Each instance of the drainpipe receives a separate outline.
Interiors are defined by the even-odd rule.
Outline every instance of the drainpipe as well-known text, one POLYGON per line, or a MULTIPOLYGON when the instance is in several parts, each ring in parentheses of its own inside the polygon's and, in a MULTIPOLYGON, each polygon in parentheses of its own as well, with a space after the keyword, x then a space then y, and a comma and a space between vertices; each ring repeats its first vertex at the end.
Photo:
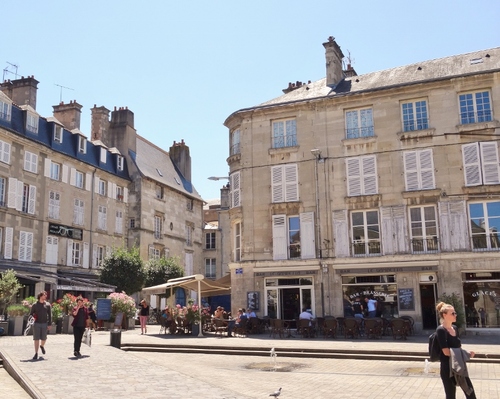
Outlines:
POLYGON ((91 195, 90 217, 90 223, 89 232, 90 236, 89 243, 89 269, 92 269, 93 261, 93 213, 94 205, 95 183, 95 177, 96 169, 95 167, 92 173, 91 195))

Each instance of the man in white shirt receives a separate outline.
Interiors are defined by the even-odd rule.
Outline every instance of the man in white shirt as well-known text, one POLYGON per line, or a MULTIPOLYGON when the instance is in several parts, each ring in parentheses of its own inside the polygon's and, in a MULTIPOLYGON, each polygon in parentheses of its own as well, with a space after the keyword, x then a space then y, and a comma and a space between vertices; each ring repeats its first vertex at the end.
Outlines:
POLYGON ((247 309, 247 317, 249 318, 256 317, 256 316, 255 312, 251 309, 249 309, 251 308, 247 309))

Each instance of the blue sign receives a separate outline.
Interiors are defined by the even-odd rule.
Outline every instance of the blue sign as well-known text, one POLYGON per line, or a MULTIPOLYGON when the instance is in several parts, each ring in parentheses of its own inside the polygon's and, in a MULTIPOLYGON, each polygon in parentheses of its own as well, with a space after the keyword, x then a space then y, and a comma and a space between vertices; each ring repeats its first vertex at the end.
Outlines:
POLYGON ((235 274, 243 274, 243 268, 238 268, 236 269, 235 270, 235 274))
POLYGON ((97 299, 96 314, 97 320, 109 320, 111 317, 111 299, 107 299, 101 298, 102 299, 97 299))

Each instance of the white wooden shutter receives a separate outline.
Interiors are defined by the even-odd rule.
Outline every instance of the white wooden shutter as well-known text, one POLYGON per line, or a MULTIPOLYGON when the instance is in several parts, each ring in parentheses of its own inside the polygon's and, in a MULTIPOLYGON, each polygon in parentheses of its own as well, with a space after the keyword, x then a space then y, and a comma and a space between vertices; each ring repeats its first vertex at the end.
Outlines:
POLYGON ((21 261, 25 261, 26 259, 26 232, 22 231, 21 231, 19 235, 19 241, 18 260, 21 261))
POLYGON ((282 260, 287 259, 288 255, 287 234, 286 215, 273 215, 272 219, 273 225, 273 260, 282 260))
POLYGON ((99 188, 100 178, 96 176, 94 182, 94 191, 95 193, 99 193, 99 188))
POLYGON ((376 156, 370 156, 362 157, 362 177, 363 175, 362 184, 363 184, 362 191, 362 195, 370 195, 377 194, 378 190, 376 170, 376 156))
POLYGON ((240 178, 240 172, 236 172, 231 175, 231 182, 230 186, 231 190, 231 199, 232 203, 231 207, 238 207, 241 205, 241 201, 240 178))
POLYGON ((25 246, 25 261, 30 262, 32 261, 32 257, 33 237, 33 233, 29 232, 25 232, 26 241, 25 246))
POLYGON ((16 203, 16 210, 21 211, 22 211, 23 200, 24 188, 24 184, 23 182, 18 180, 17 183, 16 203))
POLYGON ((5 243, 4 258, 7 259, 12 259, 13 245, 13 228, 11 227, 6 227, 5 230, 5 243))
POLYGON ((57 264, 58 256, 58 237, 50 236, 47 237, 46 250, 46 263, 49 264, 57 264))
POLYGON ((108 181, 107 190, 107 194, 108 198, 113 198, 117 195, 113 192, 113 184, 115 183, 109 182, 108 181))
POLYGON ((425 150, 419 151, 419 156, 420 176, 421 186, 420 186, 422 190, 434 189, 435 187, 434 169, 433 160, 433 153, 432 149, 425 150))
POLYGON ((298 201, 298 180, 297 167, 296 163, 291 165, 284 165, 285 185, 285 201, 288 202, 298 201))
POLYGON ((76 184, 76 169, 74 168, 70 168, 70 185, 75 186, 76 184))
POLYGON ((107 150, 105 148, 101 147, 100 152, 100 162, 105 164, 107 159, 107 150))
POLYGON ((63 164, 62 167, 62 182, 64 183, 68 183, 69 171, 69 167, 67 165, 63 164))
POLYGON ((347 210, 337 210, 333 212, 333 225, 334 231, 335 249, 335 253, 336 257, 349 257, 350 252, 349 248, 350 246, 350 242, 348 226, 347 215, 347 210))
POLYGON ((480 161, 479 148, 477 143, 471 143, 462 146, 463 161, 464 165, 465 186, 474 186, 481 185, 482 181, 481 176, 481 168, 480 161))
POLYGON ((482 158, 482 162, 483 184, 487 185, 492 184, 499 184, 500 180, 499 163, 497 141, 491 142, 479 142, 482 158))
POLYGON ((18 179, 9 177, 8 180, 8 186, 9 184, 8 191, 7 206, 10 208, 17 208, 17 180, 18 179))
POLYGON ((87 191, 91 191, 92 177, 93 176, 89 173, 86 174, 85 188, 87 191))
POLYGON ((45 159, 44 168, 44 176, 50 178, 51 174, 51 163, 52 165, 51 159, 47 158, 45 159))
POLYGON ((360 158, 347 158, 346 161, 347 183, 347 188, 348 196, 359 196, 362 194, 361 181, 360 158))
POLYGON ((83 268, 89 268, 89 244, 88 242, 84 242, 83 245, 83 260, 82 264, 83 268))
POLYGON ((408 251, 408 238, 406 216, 406 210, 405 206, 395 206, 391 207, 381 207, 381 222, 383 246, 383 251, 384 255, 404 253, 408 251))
POLYGON ((450 201, 448 202, 438 202, 440 229, 440 247, 442 251, 470 250, 469 234, 467 222, 466 201, 450 201))
POLYGON ((31 214, 35 214, 36 198, 36 186, 29 185, 29 192, 28 209, 28 213, 31 214))
POLYGON ((92 268, 96 268, 98 266, 97 259, 98 250, 98 246, 97 244, 93 244, 92 255, 92 268))
POLYGON ((123 199, 124 203, 128 203, 128 192, 129 194, 128 188, 125 187, 123 193, 123 199))
POLYGON ((413 191, 418 190, 420 186, 419 183, 419 176, 417 164, 417 151, 408 151, 404 153, 404 165, 405 177, 406 191, 413 191))
POLYGON ((314 212, 309 212, 305 213, 300 213, 300 227, 301 249, 301 259, 307 259, 316 258, 315 233, 314 212))
POLYGON ((72 253, 73 255, 73 240, 69 239, 67 241, 67 257, 66 262, 67 266, 73 266, 72 253))
POLYGON ((272 202, 275 203, 284 202, 283 181, 283 168, 280 164, 279 166, 273 166, 271 169, 271 178, 272 202))
POLYGON ((3 151, 1 152, 2 157, 2 161, 5 163, 10 164, 10 160, 11 146, 9 143, 3 142, 3 151))

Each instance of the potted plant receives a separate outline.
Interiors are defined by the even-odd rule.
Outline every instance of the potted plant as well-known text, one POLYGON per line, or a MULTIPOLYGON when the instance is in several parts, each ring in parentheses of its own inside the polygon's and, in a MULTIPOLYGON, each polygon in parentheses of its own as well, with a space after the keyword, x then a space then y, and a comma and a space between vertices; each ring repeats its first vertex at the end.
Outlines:
POLYGON ((136 312, 136 304, 134 299, 126 294, 124 291, 120 293, 113 293, 108 296, 108 299, 111 299, 111 319, 115 320, 117 313, 123 313, 123 320, 122 324, 123 328, 128 329, 129 319, 134 317, 136 312))
POLYGON ((51 304, 52 326, 50 330, 51 335, 52 334, 61 333, 62 331, 63 310, 59 304, 59 303, 55 302, 51 304))
POLYGON ((30 307, 20 304, 12 304, 7 307, 7 313, 9 317, 9 335, 23 335, 23 330, 24 316, 29 314, 30 307))

